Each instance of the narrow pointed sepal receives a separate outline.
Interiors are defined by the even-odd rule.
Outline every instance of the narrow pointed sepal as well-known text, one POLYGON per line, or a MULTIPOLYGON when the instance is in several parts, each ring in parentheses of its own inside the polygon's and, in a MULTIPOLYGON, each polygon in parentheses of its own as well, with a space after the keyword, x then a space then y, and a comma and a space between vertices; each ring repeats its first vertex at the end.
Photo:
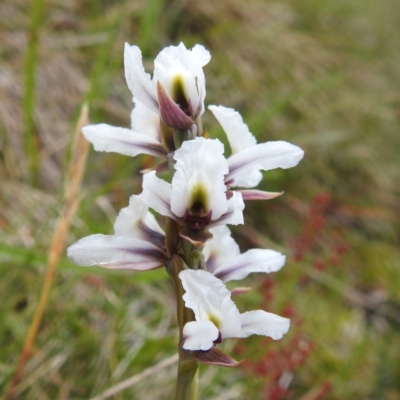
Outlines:
POLYGON ((269 192, 257 190, 237 190, 238 193, 239 191, 242 195, 243 200, 266 200, 273 199, 282 195, 284 193, 282 192, 269 192))
POLYGON ((205 364, 225 367, 230 368, 236 368, 240 366, 243 362, 243 360, 239 362, 230 357, 217 348, 214 347, 207 351, 193 351, 194 356, 197 361, 205 364))
POLYGON ((212 233, 207 230, 197 231, 193 231, 185 227, 182 227, 179 233, 180 236, 185 240, 189 241, 194 247, 199 248, 203 248, 206 243, 210 240, 211 240, 213 236, 212 233))
POLYGON ((250 287, 236 287, 238 288, 234 288, 231 292, 232 296, 240 295, 245 294, 251 291, 253 289, 250 287))
POLYGON ((160 116, 162 120, 167 126, 172 127, 176 129, 187 129, 194 125, 194 121, 179 107, 168 94, 161 83, 157 81, 157 92, 159 104, 160 116))

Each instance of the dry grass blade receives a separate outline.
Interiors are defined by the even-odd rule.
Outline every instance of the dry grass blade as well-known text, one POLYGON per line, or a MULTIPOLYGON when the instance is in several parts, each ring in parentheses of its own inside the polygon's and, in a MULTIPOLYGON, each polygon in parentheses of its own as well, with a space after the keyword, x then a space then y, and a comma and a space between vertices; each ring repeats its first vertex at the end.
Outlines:
POLYGON ((128 379, 119 383, 105 392, 97 396, 90 399, 91 400, 103 400, 108 398, 130 387, 144 379, 149 376, 177 362, 179 357, 177 353, 152 367, 146 369, 142 372, 136 375, 135 375, 128 379))
POLYGON ((88 123, 88 108, 85 103, 82 107, 74 138, 69 168, 66 179, 65 192, 65 208, 57 224, 49 251, 48 260, 48 268, 37 308, 22 350, 17 368, 10 385, 6 399, 11 400, 16 396, 16 389, 22 377, 23 371, 32 349, 48 299, 59 259, 65 247, 65 240, 73 217, 77 208, 79 201, 78 193, 81 183, 85 168, 89 145, 81 133, 81 128, 88 123))

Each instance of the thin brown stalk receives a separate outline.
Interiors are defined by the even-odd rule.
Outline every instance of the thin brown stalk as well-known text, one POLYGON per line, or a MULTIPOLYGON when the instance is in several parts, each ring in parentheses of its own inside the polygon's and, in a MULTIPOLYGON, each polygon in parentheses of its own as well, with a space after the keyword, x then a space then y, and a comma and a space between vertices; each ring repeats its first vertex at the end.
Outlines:
POLYGON ((58 262, 64 250, 67 235, 74 215, 80 200, 79 191, 85 168, 89 144, 84 138, 81 132, 81 128, 88 123, 88 106, 84 104, 81 110, 73 140, 68 172, 65 180, 64 209, 58 221, 53 237, 48 256, 48 267, 38 304, 20 356, 16 371, 10 384, 6 398, 8 400, 13 400, 16 395, 16 389, 22 377, 24 368, 30 356, 48 300, 55 274, 58 262))

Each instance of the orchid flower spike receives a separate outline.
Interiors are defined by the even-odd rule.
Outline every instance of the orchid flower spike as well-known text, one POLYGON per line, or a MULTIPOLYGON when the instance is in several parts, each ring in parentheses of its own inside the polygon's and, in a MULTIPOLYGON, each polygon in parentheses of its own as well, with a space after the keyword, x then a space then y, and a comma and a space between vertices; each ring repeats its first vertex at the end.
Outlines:
MULTIPOLYGON (((251 188, 257 186, 260 182, 262 178, 261 170, 267 171, 278 168, 286 169, 296 166, 303 157, 304 151, 296 146, 284 141, 274 141, 258 144, 255 137, 251 134, 247 126, 238 112, 233 109, 220 106, 210 105, 208 108, 214 115, 223 128, 226 134, 231 147, 232 155, 228 158, 229 172, 226 176, 226 183, 232 187, 238 187, 251 188)), ((261 191, 254 191, 242 191, 243 199, 266 199, 278 196, 281 193, 271 193, 265 192, 264 197, 261 191)))
POLYGON ((148 207, 143 203, 141 194, 130 198, 129 206, 121 210, 114 225, 114 235, 108 235, 96 234, 81 239, 67 249, 67 255, 72 261, 78 265, 85 266, 98 265, 106 268, 115 269, 130 269, 140 271, 154 269, 164 266, 167 260, 167 256, 164 249, 164 233, 158 224, 154 216, 148 211, 148 207))
POLYGON ((185 290, 183 297, 186 307, 193 310, 195 317, 195 321, 186 323, 183 329, 184 340, 183 349, 196 351, 200 350, 205 351, 209 350, 223 339, 231 337, 244 338, 254 334, 268 336, 275 340, 281 339, 288 331, 290 324, 290 320, 262 310, 251 311, 241 314, 231 299, 231 294, 222 281, 209 272, 201 270, 187 270, 180 271, 179 277, 185 290))
POLYGON ((144 70, 141 51, 138 46, 126 44, 124 57, 125 67, 125 73, 127 84, 133 95, 135 100, 138 100, 160 116, 165 125, 178 129, 190 129, 204 112, 205 84, 205 76, 202 68, 210 61, 211 55, 202 45, 197 44, 189 51, 182 42, 177 46, 170 46, 163 49, 155 59, 153 78, 144 70))
POLYGON ((281 269, 285 262, 286 257, 282 254, 276 251, 267 249, 251 249, 241 255, 239 247, 232 237, 229 228, 225 225, 212 228, 210 231, 213 235, 212 239, 206 243, 203 252, 208 271, 224 282, 243 279, 249 274, 258 272, 267 273, 275 272, 281 269))
POLYGON ((224 148, 222 143, 218 140, 205 139, 201 137, 183 142, 182 147, 175 152, 174 157, 176 170, 171 184, 157 177, 154 171, 144 175, 143 182, 143 201, 150 207, 162 215, 169 217, 175 220, 187 229, 181 235, 194 244, 196 243, 195 233, 203 231, 214 226, 228 224, 242 224, 244 204, 240 193, 235 193, 228 200, 226 193, 225 176, 228 171, 228 164, 223 154, 224 148))

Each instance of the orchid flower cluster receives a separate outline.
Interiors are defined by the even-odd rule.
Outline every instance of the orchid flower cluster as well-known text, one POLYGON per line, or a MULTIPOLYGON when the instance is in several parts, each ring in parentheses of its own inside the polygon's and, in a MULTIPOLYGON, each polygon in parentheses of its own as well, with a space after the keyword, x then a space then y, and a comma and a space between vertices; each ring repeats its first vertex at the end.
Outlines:
MULTIPOLYGON (((224 284, 229 281, 240 280, 252 273, 268 273, 277 271, 285 264, 285 256, 274 250, 252 249, 242 254, 227 225, 243 224, 244 200, 267 200, 282 194, 261 191, 254 189, 262 179, 262 171, 294 167, 303 158, 303 150, 283 140, 258 144, 239 114, 234 109, 213 105, 208 107, 226 133, 231 152, 229 158, 224 155, 224 145, 217 139, 211 139, 202 126, 201 117, 205 110, 204 104, 206 89, 203 68, 210 60, 210 53, 200 44, 189 50, 181 43, 163 49, 155 59, 153 77, 144 71, 140 48, 125 44, 125 73, 127 84, 133 95, 134 108, 131 114, 131 129, 104 124, 90 125, 83 128, 83 133, 97 151, 114 152, 130 156, 147 154, 160 159, 154 167, 144 173, 141 194, 131 196, 128 207, 121 210, 115 223, 113 235, 96 234, 83 238, 68 248, 68 255, 76 264, 84 266, 99 265, 106 268, 141 271, 166 267, 176 287, 178 323, 180 330, 180 365, 186 364, 180 373, 194 376, 195 366, 190 374, 188 364, 193 366, 200 362, 231 367, 239 364, 216 348, 216 344, 229 337, 244 338, 254 334, 280 339, 289 330, 289 319, 261 310, 240 313, 232 299, 232 294, 224 284), (171 183, 159 178, 156 174, 169 169, 172 175, 171 183), (149 208, 165 218, 162 227, 149 208)), ((178 370, 178 381, 189 381, 180 377, 178 370)), ((242 291, 238 287, 233 294, 242 291)))

